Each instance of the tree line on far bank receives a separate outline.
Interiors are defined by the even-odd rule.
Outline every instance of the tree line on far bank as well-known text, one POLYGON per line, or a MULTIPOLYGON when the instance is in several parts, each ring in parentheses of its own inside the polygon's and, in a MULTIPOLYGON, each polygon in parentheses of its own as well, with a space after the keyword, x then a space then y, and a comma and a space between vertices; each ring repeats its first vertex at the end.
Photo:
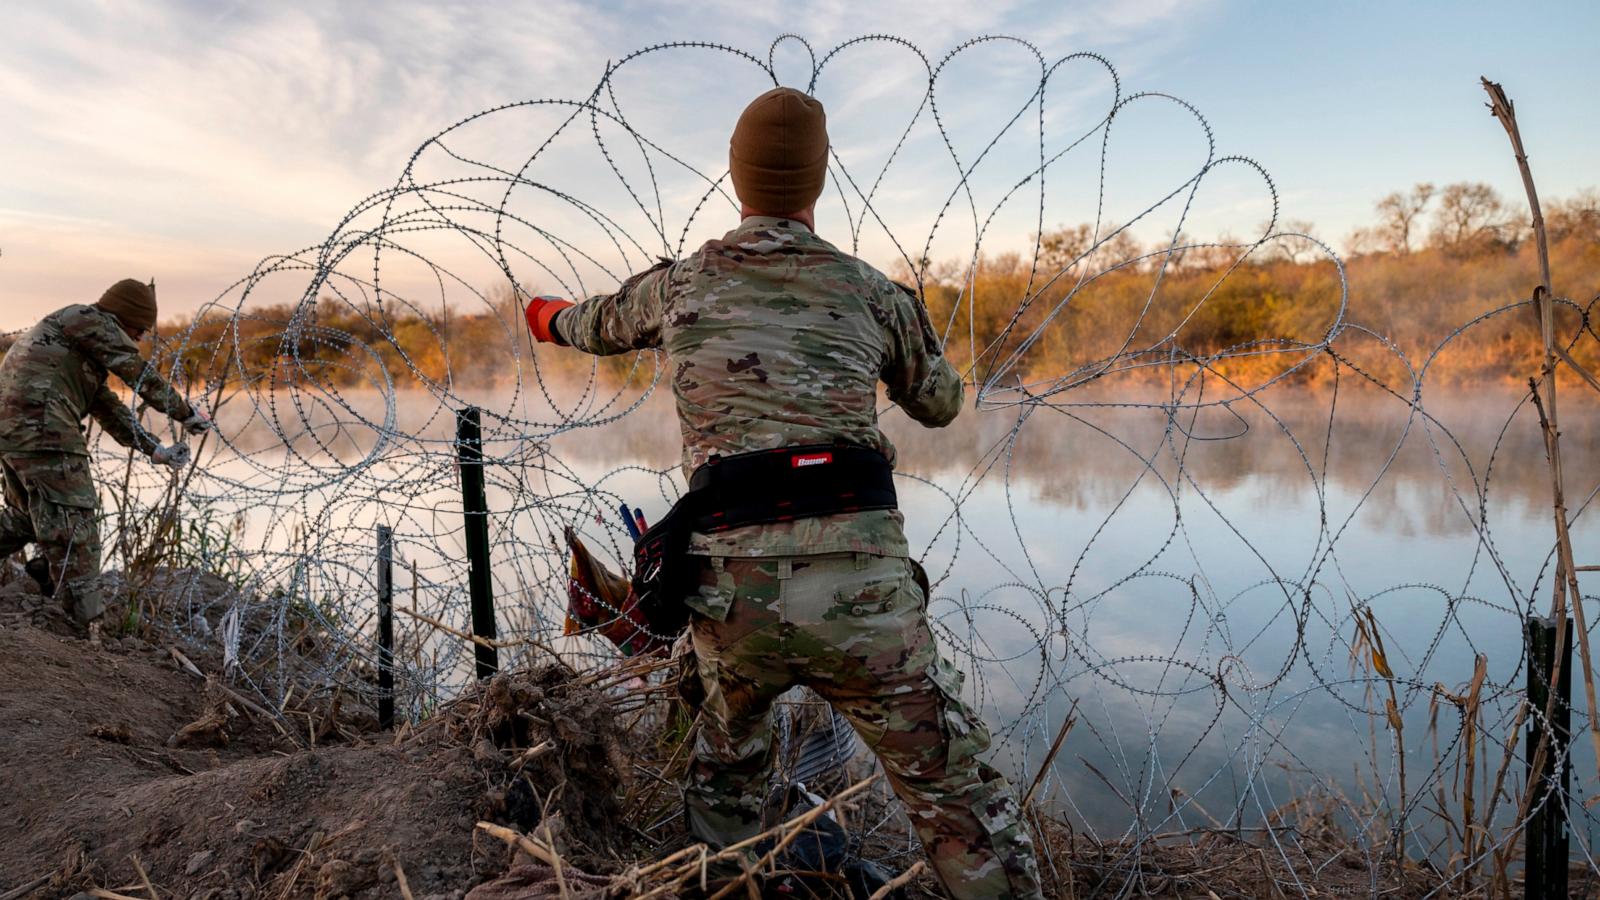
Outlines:
MULTIPOLYGON (((1011 380, 1046 381, 1131 351, 1141 359, 1195 359, 1226 375, 1268 372, 1290 365, 1295 355, 1263 352, 1321 343, 1343 302, 1347 320, 1387 338, 1392 348, 1362 333, 1337 343, 1334 350, 1377 376, 1402 383, 1409 377, 1401 353, 1414 370, 1450 338, 1429 374, 1434 383, 1520 383, 1536 370, 1543 346, 1532 315, 1502 315, 1454 336, 1459 328, 1492 309, 1527 298, 1538 274, 1526 208, 1510 204, 1485 183, 1437 186, 1422 183, 1379 199, 1373 223, 1346 237, 1343 263, 1350 294, 1343 294, 1338 265, 1315 241, 1314 226, 1303 222, 1280 223, 1276 237, 1256 246, 1256 237, 1198 242, 1183 233, 1147 244, 1113 226, 1065 226, 1039 236, 1036 247, 981 255, 975 260, 898 262, 888 272, 919 290, 954 362, 983 376, 1001 371, 1011 380)), ((516 371, 504 347, 529 344, 509 285, 490 290, 476 310, 322 300, 294 329, 286 329, 296 312, 291 304, 249 306, 243 318, 217 314, 165 322, 160 331, 168 340, 187 334, 184 367, 197 380, 215 376, 224 365, 266 386, 311 380, 339 387, 477 386, 508 381, 516 371)), ((1545 214, 1557 290, 1582 307, 1600 291, 1600 192, 1591 189, 1547 203, 1545 214)), ((558 377, 583 376, 595 363, 579 354, 536 351, 541 372, 558 377)), ((598 371, 609 382, 650 377, 654 369, 627 356, 599 361, 598 371)), ((1588 341, 1573 349, 1579 360, 1600 364, 1600 342, 1588 341)), ((1300 381, 1328 378, 1328 366, 1309 366, 1295 374, 1300 381)), ((1568 309, 1560 322, 1568 332, 1580 326, 1582 317, 1568 309)))
MULTIPOLYGON (((1197 241, 1184 233, 1146 244, 1114 226, 1063 228, 1040 236, 1038 251, 995 253, 971 262, 924 260, 916 269, 902 263, 890 271, 897 279, 918 285, 952 358, 967 367, 975 362, 981 380, 1000 372, 1009 381, 1037 382, 1097 370, 1115 356, 1117 369, 1138 361, 1179 360, 1230 376, 1253 377, 1283 371, 1305 356, 1293 348, 1321 344, 1345 303, 1344 320, 1377 334, 1347 330, 1333 348, 1336 354, 1401 390, 1425 363, 1431 384, 1524 383, 1542 360, 1542 340, 1531 312, 1502 314, 1457 332, 1489 311, 1529 298, 1538 277, 1536 250, 1525 206, 1512 206, 1485 183, 1458 183, 1438 188, 1428 183, 1386 195, 1375 204, 1375 221, 1348 236, 1339 264, 1321 245, 1310 222, 1279 222, 1275 237, 1257 246, 1258 236, 1197 241)), ((1592 189, 1546 203, 1544 211, 1556 289, 1582 308, 1600 292, 1600 193, 1592 189)), ((1582 341, 1572 351, 1579 360, 1600 363, 1600 341, 1582 341)), ((1333 366, 1305 366, 1293 375, 1300 382, 1331 378, 1333 366)), ((1557 321, 1569 336, 1584 323, 1580 313, 1565 306, 1557 321)), ((1142 371, 1165 382, 1172 377, 1170 366, 1154 365, 1142 371)))

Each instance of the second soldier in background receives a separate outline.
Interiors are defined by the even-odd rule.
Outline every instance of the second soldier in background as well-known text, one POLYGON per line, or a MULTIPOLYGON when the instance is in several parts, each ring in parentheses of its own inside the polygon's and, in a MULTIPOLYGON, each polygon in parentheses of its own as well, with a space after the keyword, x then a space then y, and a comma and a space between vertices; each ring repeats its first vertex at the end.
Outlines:
POLYGON ((4 477, 5 509, 0 514, 0 560, 33 543, 38 549, 27 569, 45 592, 57 596, 70 619, 93 634, 105 607, 98 581, 101 561, 97 494, 83 421, 91 416, 118 444, 139 450, 157 463, 179 468, 190 462, 187 445, 163 446, 141 428, 131 409, 106 383, 113 373, 152 407, 181 422, 189 434, 203 433, 211 424, 148 365, 136 343, 156 324, 157 308, 153 286, 127 278, 110 287, 95 305, 70 305, 47 316, 19 338, 0 362, 0 464, 4 477))

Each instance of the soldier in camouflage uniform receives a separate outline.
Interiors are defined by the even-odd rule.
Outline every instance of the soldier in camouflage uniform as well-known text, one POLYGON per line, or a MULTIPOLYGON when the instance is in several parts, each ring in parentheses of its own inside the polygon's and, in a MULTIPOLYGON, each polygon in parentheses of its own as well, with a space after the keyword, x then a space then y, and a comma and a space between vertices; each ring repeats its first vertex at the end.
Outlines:
POLYGON ((91 415, 117 443, 140 450, 156 462, 178 468, 188 463, 189 449, 183 444, 165 448, 140 427, 131 409, 105 383, 112 372, 153 407, 182 422, 191 435, 210 428, 209 421, 193 409, 143 360, 136 342, 155 324, 157 311, 153 287, 128 278, 112 286, 95 305, 73 305, 50 314, 16 341, 0 362, 0 464, 3 468, 5 508, 0 515, 0 559, 9 556, 32 542, 40 553, 28 568, 47 593, 54 592, 75 622, 88 627, 102 615, 105 606, 97 584, 100 567, 97 497, 82 420, 91 415))
MULTIPOLYGON (((844 714, 879 758, 927 850, 935 872, 953 898, 1040 897, 1034 850, 1018 804, 1001 775, 975 759, 990 744, 987 729, 960 699, 962 674, 940 655, 926 616, 927 580, 911 558, 897 509, 798 519, 691 536, 690 553, 703 558, 690 628, 706 700, 686 787, 689 827, 694 836, 720 847, 759 833, 771 758, 771 703, 792 685, 807 684, 844 714)), ((893 462, 895 449, 877 425, 876 386, 882 380, 889 398, 926 427, 944 427, 959 413, 963 387, 915 295, 813 233, 813 209, 825 172, 827 141, 821 105, 801 92, 780 88, 759 97, 742 115, 729 149, 733 183, 744 207, 741 225, 682 260, 631 277, 617 293, 578 304, 536 297, 527 310, 534 336, 600 356, 656 347, 666 352, 681 426, 686 474, 715 456, 839 441, 876 449, 893 462)))

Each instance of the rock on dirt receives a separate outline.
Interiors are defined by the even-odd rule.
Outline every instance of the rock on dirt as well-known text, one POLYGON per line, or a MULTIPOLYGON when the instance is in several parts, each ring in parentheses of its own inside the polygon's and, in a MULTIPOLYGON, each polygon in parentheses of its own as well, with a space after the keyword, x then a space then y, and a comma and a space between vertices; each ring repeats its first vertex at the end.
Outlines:
POLYGON ((191 855, 185 866, 185 874, 191 876, 200 874, 212 860, 214 853, 208 850, 202 850, 191 855))

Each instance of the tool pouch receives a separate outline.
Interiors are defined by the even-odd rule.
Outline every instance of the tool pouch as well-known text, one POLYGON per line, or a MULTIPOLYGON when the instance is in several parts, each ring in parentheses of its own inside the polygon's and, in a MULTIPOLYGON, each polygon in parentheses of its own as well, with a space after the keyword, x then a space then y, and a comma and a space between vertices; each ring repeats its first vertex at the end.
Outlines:
POLYGON ((669 640, 687 625, 689 610, 683 599, 693 587, 694 563, 687 556, 691 527, 688 509, 700 500, 693 491, 682 497, 669 512, 639 537, 634 546, 633 590, 652 636, 669 640))

